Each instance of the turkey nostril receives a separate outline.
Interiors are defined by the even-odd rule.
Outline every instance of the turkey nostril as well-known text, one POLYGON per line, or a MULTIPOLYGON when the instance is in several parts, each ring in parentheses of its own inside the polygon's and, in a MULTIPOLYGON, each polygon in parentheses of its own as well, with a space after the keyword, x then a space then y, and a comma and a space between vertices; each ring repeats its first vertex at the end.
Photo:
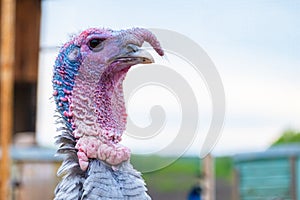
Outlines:
POLYGON ((130 52, 137 52, 138 51, 138 47, 136 45, 130 44, 128 45, 127 46, 127 50, 130 52))

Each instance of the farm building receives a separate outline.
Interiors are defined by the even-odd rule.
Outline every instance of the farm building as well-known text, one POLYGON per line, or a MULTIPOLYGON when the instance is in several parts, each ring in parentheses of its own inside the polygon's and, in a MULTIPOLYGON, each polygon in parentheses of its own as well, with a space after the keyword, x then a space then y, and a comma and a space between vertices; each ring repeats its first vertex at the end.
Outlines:
POLYGON ((263 152, 242 154, 236 155, 234 159, 235 181, 236 185, 234 195, 236 200, 300 200, 300 145, 284 145, 282 146, 273 147, 263 152))
POLYGON ((0 186, 0 199, 10 199, 11 181, 11 176, 13 172, 11 168, 11 163, 14 158, 9 151, 11 145, 16 138, 25 132, 31 138, 35 138, 36 104, 37 99, 36 97, 38 73, 38 63, 40 32, 41 0, 35 0, 18 1, 14 0, 2 0, 0 4, 0 62, 0 137, 1 157, 0 169, 1 173, 0 186))

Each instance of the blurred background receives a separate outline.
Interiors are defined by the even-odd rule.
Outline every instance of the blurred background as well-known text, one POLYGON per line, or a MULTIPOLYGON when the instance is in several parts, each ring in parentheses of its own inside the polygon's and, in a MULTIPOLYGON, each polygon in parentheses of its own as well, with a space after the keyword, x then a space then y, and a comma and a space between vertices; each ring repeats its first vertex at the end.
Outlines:
MULTIPOLYGON (((56 171, 60 164, 60 159, 53 156, 56 147, 52 144, 56 132, 53 118, 54 110, 51 85, 52 67, 60 46, 73 35, 89 27, 105 27, 118 30, 134 27, 156 28, 167 29, 183 34, 199 44, 213 61, 222 79, 226 97, 226 120, 220 137, 207 160, 200 159, 201 139, 205 136, 210 119, 211 111, 207 109, 200 110, 202 118, 199 129, 199 135, 185 154, 169 166, 157 171, 144 174, 151 196, 155 199, 188 199, 189 194, 199 194, 201 186, 203 192, 210 191, 209 199, 300 199, 300 152, 298 142, 300 142, 300 78, 300 2, 295 0, 282 1, 268 0, 240 1, 236 0, 224 1, 188 1, 175 0, 171 2, 129 0, 131 1, 61 0, 1 0, 1 24, 0 28, 1 44, 0 54, 1 64, 1 108, 1 187, 2 199, 52 199, 54 187, 59 180, 56 176, 56 171), (13 147, 7 152, 9 146, 13 147)), ((155 154, 156 145, 151 144, 144 148, 151 149, 153 153, 145 155, 142 148, 136 148, 130 142, 126 145, 133 149, 134 154, 132 158, 133 165, 138 169, 169 159, 177 158, 177 155, 163 156, 155 154)), ((200 108, 210 106, 209 95, 203 88, 203 99, 209 99, 198 102, 200 108)), ((147 119, 141 119, 141 123, 147 123, 147 119)))

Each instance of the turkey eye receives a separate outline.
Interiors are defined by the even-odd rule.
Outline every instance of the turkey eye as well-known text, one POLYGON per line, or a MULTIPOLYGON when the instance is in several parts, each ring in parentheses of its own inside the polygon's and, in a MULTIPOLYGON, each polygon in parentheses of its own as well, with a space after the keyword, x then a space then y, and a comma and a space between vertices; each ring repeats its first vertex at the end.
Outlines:
POLYGON ((104 40, 105 39, 96 38, 95 39, 91 39, 88 43, 89 48, 93 51, 98 51, 102 49, 102 43, 104 40))
POLYGON ((96 48, 100 43, 100 40, 98 39, 93 39, 89 42, 89 46, 92 48, 96 48))

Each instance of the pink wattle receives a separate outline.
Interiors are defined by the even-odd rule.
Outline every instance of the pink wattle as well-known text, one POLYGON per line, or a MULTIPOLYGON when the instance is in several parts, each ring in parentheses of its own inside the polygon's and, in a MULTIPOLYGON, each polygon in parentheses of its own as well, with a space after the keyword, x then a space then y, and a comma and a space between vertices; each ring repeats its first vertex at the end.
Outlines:
POLYGON ((110 144, 102 143, 98 138, 91 136, 82 136, 78 141, 76 145, 77 150, 78 148, 78 153, 77 153, 79 160, 79 164, 82 170, 86 170, 88 166, 88 158, 94 158, 102 160, 111 165, 114 166, 118 165, 124 161, 128 160, 130 157, 130 150, 126 147, 123 146, 119 144, 110 144))
POLYGON ((70 105, 69 111, 64 113, 65 116, 71 116, 71 122, 74 129, 73 134, 77 141, 76 146, 80 168, 85 171, 87 168, 89 163, 89 159, 98 159, 103 161, 112 166, 116 166, 130 158, 130 149, 119 144, 126 125, 126 111, 125 107, 122 87, 122 83, 127 71, 122 71, 115 73, 108 71, 100 71, 104 68, 91 66, 89 62, 83 62, 73 88, 72 95, 72 99, 69 99, 70 105), (95 80, 95 77, 100 78, 100 80, 95 80))

